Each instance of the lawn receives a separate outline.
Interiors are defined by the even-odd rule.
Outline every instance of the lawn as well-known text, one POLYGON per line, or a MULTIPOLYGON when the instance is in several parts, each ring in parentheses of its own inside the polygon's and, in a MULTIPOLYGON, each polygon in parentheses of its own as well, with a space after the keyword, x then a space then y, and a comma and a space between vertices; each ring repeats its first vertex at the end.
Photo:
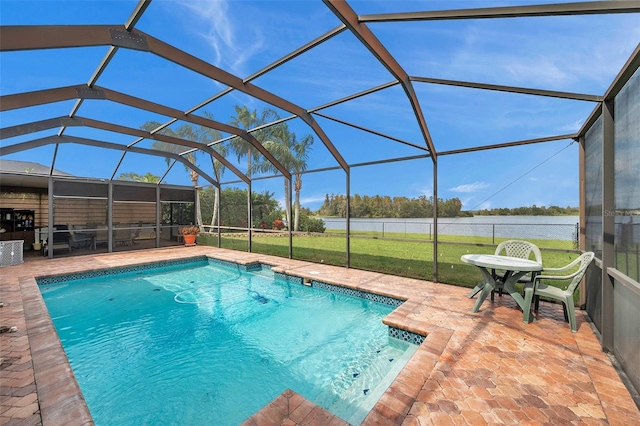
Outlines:
MULTIPOLYGON (((354 268, 433 281, 433 243, 424 239, 412 238, 395 238, 386 234, 384 239, 352 234, 350 266, 354 268)), ((465 264, 460 259, 463 254, 478 253, 494 254, 495 248, 489 237, 440 236, 438 247, 438 281, 468 287, 474 287, 482 276, 476 267, 465 264)), ((346 239, 344 233, 333 234, 293 235, 293 258, 297 259, 346 267, 346 239)), ((548 267, 559 267, 565 265, 579 255, 572 250, 571 242, 559 240, 531 240, 541 248, 544 265, 548 267)), ((288 257, 288 236, 254 234, 252 241, 252 252, 284 257, 288 257)), ((222 234, 221 247, 246 251, 248 247, 248 238, 244 236, 222 234)), ((200 235, 197 243, 217 246, 217 236, 200 235)))

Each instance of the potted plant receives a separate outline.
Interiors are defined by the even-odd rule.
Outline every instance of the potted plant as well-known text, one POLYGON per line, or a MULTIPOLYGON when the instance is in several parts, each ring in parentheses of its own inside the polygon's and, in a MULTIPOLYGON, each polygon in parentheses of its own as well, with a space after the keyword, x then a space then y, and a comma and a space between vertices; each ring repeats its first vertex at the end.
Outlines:
POLYGON ((196 238, 200 231, 200 227, 193 225, 189 225, 191 226, 186 226, 179 228, 179 232, 183 235, 185 245, 189 246, 191 245, 195 245, 196 238))

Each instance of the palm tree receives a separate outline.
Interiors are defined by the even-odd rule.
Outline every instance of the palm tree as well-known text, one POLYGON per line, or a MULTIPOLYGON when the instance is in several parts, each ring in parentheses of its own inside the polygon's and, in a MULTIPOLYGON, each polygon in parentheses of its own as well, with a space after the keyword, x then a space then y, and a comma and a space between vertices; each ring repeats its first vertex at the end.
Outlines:
MULTIPOLYGON (((264 136, 269 138, 261 143, 272 154, 275 159, 294 175, 294 190, 295 194, 294 211, 294 223, 293 230, 297 232, 299 225, 300 195, 302 187, 301 173, 307 168, 307 162, 308 154, 314 141, 312 135, 306 135, 300 140, 298 140, 296 134, 289 131, 288 127, 285 123, 280 123, 270 127, 264 136)), ((254 171, 278 173, 278 170, 269 161, 262 159, 252 167, 254 171)), ((291 210, 290 202, 288 197, 289 191, 289 180, 285 178, 284 183, 286 206, 286 214, 289 219, 291 210)), ((268 117, 273 119, 272 121, 279 119, 278 114, 274 110, 266 109, 263 113, 263 117, 268 117)))
MULTIPOLYGON (((236 112, 235 116, 231 117, 230 125, 246 130, 252 129, 262 124, 263 122, 258 116, 256 110, 250 112, 246 106, 240 106, 236 105, 234 108, 236 112)), ((248 176, 251 177, 252 164, 252 160, 259 161, 260 153, 252 149, 252 145, 237 135, 236 137, 232 138, 230 144, 232 150, 236 153, 238 161, 240 161, 242 157, 247 156, 247 163, 248 161, 247 172, 248 176)), ((255 137, 260 135, 254 135, 255 137)))
MULTIPOLYGON (((222 139, 221 133, 218 130, 203 126, 195 126, 191 124, 183 124, 175 130, 167 127, 160 131, 161 134, 191 141, 198 142, 204 145, 222 139)), ((157 140, 152 143, 152 148, 159 150, 177 154, 184 152, 189 149, 183 145, 181 145, 157 140)), ((223 173, 225 168, 215 157, 210 156, 216 181, 220 182, 223 173)), ((195 165, 197 164, 197 154, 203 151, 193 150, 183 155, 186 160, 195 165)), ((199 176, 196 171, 185 166, 185 170, 189 172, 191 181, 194 187, 198 187, 199 176)), ((151 131, 161 126, 160 122, 152 121, 147 121, 140 127, 144 130, 151 131)), ((214 219, 219 208, 219 193, 216 189, 215 195, 214 210, 212 217, 211 224, 214 225, 214 219)), ((224 157, 227 153, 227 147, 220 144, 216 144, 211 147, 224 157)), ((198 226, 202 226, 202 215, 200 209, 196 209, 196 222, 198 226)), ((213 120, 213 115, 208 112, 204 112, 204 116, 209 119, 213 120)), ((168 166, 171 160, 168 156, 165 160, 168 166)))
POLYGON ((160 177, 149 172, 144 175, 140 175, 136 173, 131 172, 129 173, 121 173, 117 178, 117 180, 120 180, 136 182, 159 183, 160 177))

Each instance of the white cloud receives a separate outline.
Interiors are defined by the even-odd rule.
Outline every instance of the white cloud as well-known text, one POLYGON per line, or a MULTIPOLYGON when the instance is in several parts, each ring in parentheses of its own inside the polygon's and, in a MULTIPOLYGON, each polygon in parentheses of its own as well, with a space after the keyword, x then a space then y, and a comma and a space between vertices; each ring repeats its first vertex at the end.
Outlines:
POLYGON ((475 209, 480 210, 488 210, 492 208, 491 202, 487 201, 478 205, 475 209))
POLYGON ((305 196, 301 196, 300 201, 301 206, 306 206, 310 204, 323 203, 325 199, 325 194, 313 194, 315 195, 305 196))
POLYGON ((193 27, 210 45, 214 57, 212 61, 214 65, 224 68, 230 68, 233 73, 240 75, 246 74, 242 68, 247 60, 264 47, 264 36, 258 28, 239 25, 235 25, 235 20, 229 9, 229 1, 184 1, 179 3, 192 13, 194 21, 193 27))
POLYGON ((418 189, 418 191, 419 195, 423 195, 427 197, 427 198, 433 196, 433 188, 429 187, 422 187, 418 189))
POLYGON ((488 185, 490 184, 483 182, 473 182, 475 183, 467 184, 463 184, 449 189, 450 191, 455 192, 467 193, 480 191, 490 186, 488 185))
POLYGON ((632 16, 576 17, 522 20, 516 28, 512 24, 516 20, 499 23, 472 22, 461 31, 464 36, 449 34, 452 46, 444 58, 421 57, 427 68, 446 69, 449 75, 459 79, 485 82, 570 91, 586 91, 601 94, 608 86, 635 46, 640 34, 640 27, 632 16))

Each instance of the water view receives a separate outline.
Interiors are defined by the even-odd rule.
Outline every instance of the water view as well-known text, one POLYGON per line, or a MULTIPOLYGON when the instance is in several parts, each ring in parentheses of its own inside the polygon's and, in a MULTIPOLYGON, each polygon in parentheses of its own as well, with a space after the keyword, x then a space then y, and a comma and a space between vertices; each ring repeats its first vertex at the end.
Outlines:
MULTIPOLYGON (((488 237, 505 238, 517 237, 524 239, 549 239, 575 241, 579 227, 579 216, 476 216, 474 217, 448 218, 438 218, 438 234, 445 235, 480 236, 488 237)), ((434 232, 433 218, 353 218, 350 225, 352 231, 367 231, 379 233, 383 236, 387 233, 394 234, 425 234, 431 236, 434 232)), ((328 231, 346 229, 346 218, 322 218, 328 231)))

